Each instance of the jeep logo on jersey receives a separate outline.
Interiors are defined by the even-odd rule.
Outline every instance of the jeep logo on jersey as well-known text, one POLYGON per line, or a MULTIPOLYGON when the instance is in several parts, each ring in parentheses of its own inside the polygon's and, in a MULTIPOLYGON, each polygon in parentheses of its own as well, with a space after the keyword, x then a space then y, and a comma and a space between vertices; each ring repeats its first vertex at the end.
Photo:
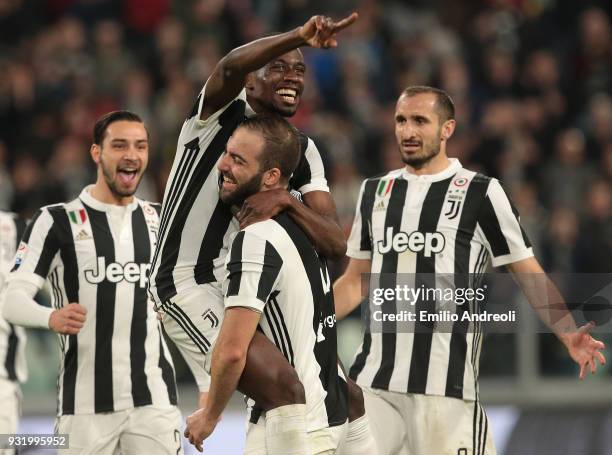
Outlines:
POLYGON ((92 284, 99 284, 105 279, 112 283, 118 283, 124 280, 130 283, 139 283, 139 288, 143 288, 147 285, 148 273, 151 264, 145 263, 138 264, 133 262, 129 262, 124 265, 119 263, 113 262, 106 265, 106 261, 104 257, 97 257, 97 269, 88 269, 84 272, 86 280, 92 284))
POLYGON ((430 257, 434 254, 440 253, 444 249, 445 243, 445 238, 440 232, 426 233, 415 231, 409 234, 401 231, 393 235, 393 227, 387 227, 385 239, 377 242, 378 250, 380 254, 385 254, 392 250, 399 253, 409 250, 416 253, 423 252, 425 257, 430 257))

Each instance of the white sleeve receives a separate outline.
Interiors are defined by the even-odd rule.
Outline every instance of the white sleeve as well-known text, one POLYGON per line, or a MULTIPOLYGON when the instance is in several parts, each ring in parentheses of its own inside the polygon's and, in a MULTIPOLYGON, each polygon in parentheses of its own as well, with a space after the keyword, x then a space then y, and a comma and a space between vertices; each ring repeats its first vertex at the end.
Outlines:
POLYGON ((193 128, 198 129, 203 128, 211 124, 215 124, 221 115, 234 101, 239 100, 246 102, 246 92, 244 88, 241 91, 235 98, 231 100, 225 105, 212 114, 205 120, 200 120, 201 113, 204 106, 205 93, 209 78, 196 99, 193 109, 187 121, 188 122, 193 122, 193 128))
POLYGON ((225 296, 225 308, 238 306, 250 308, 262 313, 270 295, 275 288, 283 262, 279 254, 270 242, 249 231, 240 231, 236 236, 228 253, 227 270, 227 276, 224 284, 225 296))
POLYGON ((482 243, 486 246, 491 255, 493 267, 497 267, 522 260, 533 256, 533 251, 529 240, 521 225, 518 212, 511 202, 498 180, 492 179, 487 190, 487 194, 478 216, 478 230, 480 234, 482 243))
POLYGON ((367 180, 362 183, 356 207, 355 215, 349 238, 347 242, 347 256, 356 259, 371 259, 372 255, 372 247, 371 243, 370 226, 368 220, 372 213, 366 214, 361 213, 365 210, 363 199, 367 180), (363 218, 365 214, 366 219, 363 218))
POLYGON ((22 326, 49 329, 49 319, 54 309, 40 305, 33 299, 39 288, 30 282, 23 280, 12 280, 8 285, 2 295, 2 315, 8 322, 22 326))
POLYGON ((320 152, 312 139, 302 135, 301 140, 307 140, 307 145, 304 154, 301 158, 297 168, 291 178, 290 184, 293 188, 297 189, 300 193, 305 194, 312 191, 320 191, 329 192, 325 171, 320 152))

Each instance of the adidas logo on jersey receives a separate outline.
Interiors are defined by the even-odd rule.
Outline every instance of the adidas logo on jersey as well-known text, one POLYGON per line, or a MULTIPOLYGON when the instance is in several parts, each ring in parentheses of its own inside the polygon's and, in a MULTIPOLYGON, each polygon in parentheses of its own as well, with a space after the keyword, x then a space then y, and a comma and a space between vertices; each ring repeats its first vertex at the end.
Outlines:
POLYGON ((445 237, 439 232, 432 232, 423 233, 418 231, 414 231, 409 234, 401 231, 393 235, 393 227, 387 227, 385 239, 377 242, 378 252, 384 254, 392 250, 399 253, 409 250, 416 253, 423 252, 425 257, 430 257, 434 254, 440 253, 444 249, 445 243, 445 237))
POLYGON ((384 204, 384 200, 381 200, 374 206, 373 211, 382 211, 386 209, 385 202, 384 204))
POLYGON ((75 241, 85 240, 93 238, 84 230, 82 230, 74 237, 75 241))
POLYGON ((139 283, 139 288, 145 288, 147 283, 150 264, 146 263, 137 264, 133 262, 129 262, 124 265, 116 262, 112 262, 107 265, 104 257, 97 257, 97 269, 86 269, 84 274, 87 281, 92 284, 98 284, 105 280, 115 284, 125 280, 130 283, 139 283))

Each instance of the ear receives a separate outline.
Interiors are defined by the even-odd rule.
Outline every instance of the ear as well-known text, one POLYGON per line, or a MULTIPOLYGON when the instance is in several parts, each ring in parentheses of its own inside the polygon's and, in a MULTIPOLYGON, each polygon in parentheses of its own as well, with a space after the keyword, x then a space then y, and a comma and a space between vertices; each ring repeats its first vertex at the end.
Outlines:
POLYGON ((90 153, 93 160, 96 164, 99 164, 100 162, 101 149, 99 145, 93 143, 90 149, 90 153))
POLYGON ((272 168, 265 172, 263 177, 262 184, 264 186, 270 188, 276 187, 279 183, 281 178, 281 173, 280 169, 276 168, 272 168))
POLYGON ((444 141, 448 140, 453 134, 455 130, 456 125, 456 121, 452 119, 444 122, 441 129, 441 140, 444 141))

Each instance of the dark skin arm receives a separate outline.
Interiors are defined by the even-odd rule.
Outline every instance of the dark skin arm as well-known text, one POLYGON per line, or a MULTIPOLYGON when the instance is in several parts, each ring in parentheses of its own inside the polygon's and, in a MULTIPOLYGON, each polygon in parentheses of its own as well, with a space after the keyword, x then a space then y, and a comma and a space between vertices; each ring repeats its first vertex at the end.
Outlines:
POLYGON ((252 195, 246 200, 237 216, 241 229, 253 223, 270 218, 285 210, 289 215, 309 237, 318 253, 330 259, 338 259, 343 257, 347 249, 346 241, 337 217, 335 205, 330 193, 323 191, 312 191, 303 195, 304 203, 302 203, 292 196, 284 189, 275 189, 252 195))
POLYGON ((308 46, 326 49, 336 47, 337 43, 335 36, 338 32, 352 24, 358 18, 357 13, 353 13, 338 23, 326 16, 313 16, 302 26, 285 33, 256 40, 233 50, 219 61, 208 81, 204 98, 204 102, 200 118, 204 120, 227 104, 238 95, 244 86, 245 78, 247 74, 260 68, 273 59, 301 46, 308 46))

